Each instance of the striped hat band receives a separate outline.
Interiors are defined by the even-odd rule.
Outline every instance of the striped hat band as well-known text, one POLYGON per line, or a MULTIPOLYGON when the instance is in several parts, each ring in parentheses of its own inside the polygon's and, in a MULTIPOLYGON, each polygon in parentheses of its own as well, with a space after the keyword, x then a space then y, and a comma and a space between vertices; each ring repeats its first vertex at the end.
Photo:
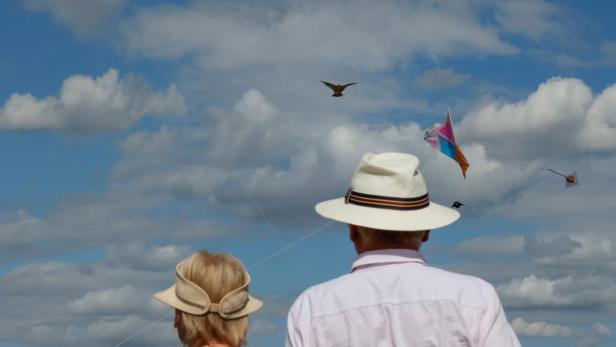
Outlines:
POLYGON ((418 197, 410 198, 391 197, 355 192, 350 187, 345 196, 345 202, 348 204, 360 205, 361 206, 377 208, 399 210, 416 210, 425 208, 430 205, 429 195, 427 194, 418 197))

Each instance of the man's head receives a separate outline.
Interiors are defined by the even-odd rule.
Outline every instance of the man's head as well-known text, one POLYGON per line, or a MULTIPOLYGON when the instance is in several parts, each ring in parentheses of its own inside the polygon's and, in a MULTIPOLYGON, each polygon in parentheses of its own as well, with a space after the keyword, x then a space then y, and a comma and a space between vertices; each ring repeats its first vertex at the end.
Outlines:
POLYGON ((394 231, 377 229, 349 224, 349 238, 353 243, 358 254, 368 251, 384 249, 406 249, 419 250, 421 246, 424 242, 428 241, 430 230, 406 232, 408 231, 394 231))
POLYGON ((419 169, 419 159, 413 155, 402 153, 383 153, 379 154, 367 153, 361 159, 354 173, 345 197, 321 202, 315 208, 316 212, 325 217, 350 225, 350 236, 359 253, 368 250, 391 248, 400 248, 419 249, 421 243, 427 241, 429 231, 446 226, 456 221, 460 215, 458 211, 431 201, 425 181, 419 169))

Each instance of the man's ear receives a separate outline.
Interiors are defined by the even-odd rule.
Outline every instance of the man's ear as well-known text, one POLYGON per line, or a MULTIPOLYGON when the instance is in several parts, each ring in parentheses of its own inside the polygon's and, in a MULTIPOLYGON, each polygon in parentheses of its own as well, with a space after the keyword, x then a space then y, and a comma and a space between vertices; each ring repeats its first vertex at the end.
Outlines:
POLYGON ((349 229, 349 237, 352 242, 356 242, 360 236, 359 233, 357 226, 350 224, 348 225, 349 229))
POLYGON ((427 242, 429 239, 429 235, 431 230, 427 230, 427 232, 426 230, 422 239, 422 242, 427 242))

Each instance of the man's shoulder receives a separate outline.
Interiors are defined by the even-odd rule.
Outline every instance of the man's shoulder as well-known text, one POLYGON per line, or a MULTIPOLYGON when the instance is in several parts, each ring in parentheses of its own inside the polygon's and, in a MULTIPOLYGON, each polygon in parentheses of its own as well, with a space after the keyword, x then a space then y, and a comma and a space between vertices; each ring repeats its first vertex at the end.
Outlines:
POLYGON ((345 274, 330 280, 316 284, 304 290, 296 299, 292 305, 289 313, 290 315, 295 313, 304 312, 302 313, 312 312, 316 303, 322 303, 325 296, 335 295, 336 292, 344 290, 347 286, 342 285, 349 280, 351 274, 345 274))
POLYGON ((403 267, 397 268, 387 266, 388 273, 384 274, 378 269, 346 274, 312 286, 302 292, 294 302, 291 311, 317 314, 326 309, 328 303, 337 306, 348 301, 355 303, 359 301, 366 302, 375 297, 380 300, 384 292, 397 298, 404 297, 411 301, 414 294, 418 300, 456 300, 463 304, 474 306, 486 306, 496 294, 494 287, 489 283, 479 277, 458 273, 432 266, 424 266, 422 270, 408 277, 403 267), (377 288, 389 288, 397 286, 397 290, 386 289, 382 291, 377 288), (355 297, 362 297, 357 301, 355 297))

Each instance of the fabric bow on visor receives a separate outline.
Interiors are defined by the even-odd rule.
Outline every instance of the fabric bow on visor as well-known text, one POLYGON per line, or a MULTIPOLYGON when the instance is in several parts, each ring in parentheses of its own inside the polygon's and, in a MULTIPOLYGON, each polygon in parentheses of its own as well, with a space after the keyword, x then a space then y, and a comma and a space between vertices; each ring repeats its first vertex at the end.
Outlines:
POLYGON ((168 289, 154 294, 154 298, 171 306, 179 310, 195 315, 203 315, 210 312, 219 314, 222 318, 229 319, 234 319, 243 317, 260 309, 262 305, 261 301, 253 297, 248 294, 248 286, 251 280, 249 274, 245 272, 246 282, 241 286, 228 293, 221 299, 219 303, 212 303, 208 294, 200 287, 183 276, 181 273, 182 262, 176 266, 176 283, 168 289))

